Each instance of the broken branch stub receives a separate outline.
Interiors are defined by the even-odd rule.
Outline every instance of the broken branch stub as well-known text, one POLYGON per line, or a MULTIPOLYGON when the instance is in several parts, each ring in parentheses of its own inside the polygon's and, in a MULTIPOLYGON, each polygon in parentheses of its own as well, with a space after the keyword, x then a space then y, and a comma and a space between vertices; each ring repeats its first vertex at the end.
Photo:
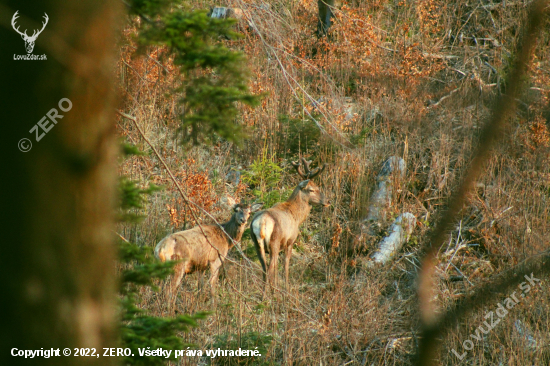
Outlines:
POLYGON ((212 18, 223 19, 235 19, 239 21, 244 18, 244 14, 243 10, 239 8, 217 7, 212 7, 207 15, 208 16, 212 18))
POLYGON ((378 249, 371 257, 372 261, 370 261, 368 265, 372 267, 377 264, 384 264, 390 260, 402 247, 404 243, 408 241, 410 236, 416 225, 416 217, 411 213, 407 212, 400 215, 391 226, 389 230, 389 235, 382 240, 378 245, 378 249))
POLYGON ((226 18, 228 14, 227 14, 229 9, 225 7, 215 7, 213 8, 212 8, 208 15, 209 16, 212 18, 224 19, 226 18))
POLYGON ((362 223, 362 232, 371 234, 374 234, 374 227, 380 227, 383 216, 384 210, 392 205, 392 186, 394 181, 403 179, 406 171, 406 165, 404 160, 400 157, 392 156, 384 163, 380 172, 377 178, 377 186, 371 197, 367 216, 362 223))

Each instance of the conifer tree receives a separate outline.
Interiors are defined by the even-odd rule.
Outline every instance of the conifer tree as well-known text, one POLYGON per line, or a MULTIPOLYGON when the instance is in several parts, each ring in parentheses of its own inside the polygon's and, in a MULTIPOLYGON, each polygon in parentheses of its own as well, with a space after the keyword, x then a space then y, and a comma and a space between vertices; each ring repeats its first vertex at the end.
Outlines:
POLYGON ((181 116, 182 128, 185 143, 190 141, 194 144, 211 141, 216 135, 230 141, 239 142, 243 136, 242 129, 234 121, 238 111, 237 102, 253 106, 258 103, 259 97, 249 93, 247 85, 248 76, 244 64, 244 57, 242 53, 227 48, 218 40, 239 37, 232 29, 235 19, 217 19, 208 17, 205 11, 193 11, 186 9, 185 1, 180 7, 170 8, 171 1, 162 0, 154 1, 135 0, 130 5, 130 12, 139 16, 141 20, 141 26, 138 37, 140 48, 137 52, 143 52, 147 46, 160 45, 167 47, 175 65, 180 69, 180 85, 173 91, 179 95, 184 112, 181 116))
MULTIPOLYGON (((242 66, 244 61, 241 53, 230 50, 216 40, 236 36, 231 29, 234 21, 222 19, 210 19, 204 11, 192 11, 170 8, 172 1, 161 0, 155 1, 136 0, 129 3, 130 15, 139 16, 141 23, 138 36, 139 52, 144 52, 149 45, 166 45, 180 72, 180 85, 173 91, 181 96, 180 102, 186 112, 181 116, 181 125, 184 136, 183 143, 212 142, 214 135, 237 143, 243 136, 241 128, 233 121, 237 114, 237 102, 255 106, 259 98, 247 92, 247 75, 242 66)), ((139 286, 153 286, 153 279, 164 279, 171 271, 173 264, 157 262, 153 257, 151 248, 138 246, 121 240, 120 245, 121 255, 120 259, 125 268, 122 274, 122 314, 121 337, 123 347, 134 349, 150 347, 171 350, 182 349, 186 347, 178 333, 197 325, 197 320, 204 318, 208 313, 199 313, 192 315, 180 315, 174 318, 161 318, 152 316, 135 306, 139 286)), ((142 208, 146 201, 146 196, 158 188, 153 186, 145 190, 139 189, 135 183, 123 177, 120 181, 121 217, 126 220, 140 219, 130 211, 142 208)), ((167 363, 165 358, 140 356, 136 353, 124 359, 126 365, 158 365, 167 363)), ((135 148, 125 148, 127 153, 136 153, 135 148)))

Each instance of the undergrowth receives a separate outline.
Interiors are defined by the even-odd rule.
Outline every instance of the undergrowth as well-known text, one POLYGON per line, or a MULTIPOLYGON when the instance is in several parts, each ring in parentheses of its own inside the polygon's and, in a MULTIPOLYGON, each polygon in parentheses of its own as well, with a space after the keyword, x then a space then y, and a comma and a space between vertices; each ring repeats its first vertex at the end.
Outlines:
MULTIPOLYGON (((215 305, 209 302, 208 287, 200 273, 186 277, 181 285, 176 307, 184 315, 208 309, 214 313, 182 338, 203 347, 259 347, 267 356, 253 364, 332 365, 411 364, 419 333, 416 282, 421 247, 470 160, 471 154, 497 95, 506 91, 505 81, 527 6, 524 2, 471 3, 428 0, 413 2, 396 1, 346 2, 336 10, 336 21, 327 38, 316 38, 316 0, 273 1, 265 6, 252 0, 222 2, 245 10, 245 16, 232 28, 243 36, 238 39, 216 39, 229 49, 243 51, 250 72, 249 91, 265 95, 257 107, 238 105, 229 119, 249 136, 238 146, 226 135, 217 136, 209 147, 180 147, 181 138, 194 140, 192 130, 178 134, 182 113, 178 100, 185 81, 176 77, 174 58, 164 57, 169 46, 161 44, 143 47, 143 56, 134 58, 136 23, 128 25, 119 65, 125 110, 138 119, 190 197, 220 223, 229 217, 229 204, 241 200, 263 202, 266 208, 287 198, 300 180, 290 164, 302 156, 329 166, 317 180, 331 202, 330 209, 314 209, 302 227, 291 261, 291 285, 262 300, 264 281, 248 235, 243 236, 242 251, 233 249, 221 272, 223 279, 215 305), (381 239, 381 235, 358 240, 379 169, 389 156, 401 156, 407 164, 406 178, 395 187, 391 206, 386 209, 381 226, 387 228, 398 214, 411 211, 418 220, 412 238, 388 265, 376 270, 368 268, 368 257, 381 239), (238 171, 242 179, 238 182, 228 173, 238 171)), ((508 122, 503 143, 496 148, 438 259, 436 302, 443 309, 503 271, 548 248, 550 233, 549 99, 550 95, 549 21, 530 65, 530 77, 516 113, 508 122)), ((550 294, 546 285, 532 292, 464 356, 463 364, 543 365, 549 360, 550 294), (537 339, 537 346, 529 346, 530 338, 537 339)), ((202 210, 185 206, 167 173, 153 156, 134 156, 121 163, 120 172, 138 180, 145 190, 150 182, 167 187, 149 198, 142 223, 119 224, 120 235, 143 246, 154 247, 165 234, 197 225, 189 212, 194 209, 200 223, 213 221, 202 210)), ((438 361, 442 364, 459 364, 453 352, 482 321, 487 309, 479 309, 446 336, 438 361)), ((137 306, 164 317, 162 302, 152 289, 143 290, 137 306)), ((121 135, 138 146, 144 142, 129 122, 121 119, 117 127, 121 135)), ((206 9, 221 3, 195 0, 186 3, 193 9, 206 9)), ((247 364, 245 359, 219 359, 216 364, 247 364)), ((175 364, 202 364, 207 361, 187 358, 175 364)))

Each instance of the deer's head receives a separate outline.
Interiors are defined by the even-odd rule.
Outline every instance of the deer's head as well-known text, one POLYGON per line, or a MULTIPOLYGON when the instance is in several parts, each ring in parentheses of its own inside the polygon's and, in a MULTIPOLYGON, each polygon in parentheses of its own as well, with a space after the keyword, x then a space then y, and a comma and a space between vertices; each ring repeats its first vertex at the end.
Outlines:
POLYGON ((317 185, 312 180, 324 171, 326 164, 313 170, 310 169, 310 165, 312 161, 308 161, 302 157, 300 162, 292 162, 292 164, 295 168, 297 172, 304 180, 298 186, 302 198, 310 204, 315 205, 321 205, 326 207, 330 204, 328 200, 317 185))
POLYGON ((34 48, 35 42, 38 36, 44 29, 47 24, 49 19, 46 12, 44 16, 45 20, 43 23, 42 29, 38 30, 34 30, 32 36, 27 36, 27 29, 23 32, 19 31, 19 26, 16 26, 16 20, 19 16, 17 10, 12 18, 11 23, 14 30, 21 35, 25 43, 25 46, 27 53, 32 53, 34 48))
POLYGON ((309 204, 314 205, 328 207, 330 204, 328 200, 317 185, 311 180, 306 180, 301 182, 298 186, 301 192, 302 199, 308 202, 309 204))
POLYGON ((246 225, 251 213, 252 213, 258 210, 262 207, 263 203, 256 203, 251 205, 247 204, 241 202, 237 204, 233 205, 233 217, 236 223, 240 226, 246 225))

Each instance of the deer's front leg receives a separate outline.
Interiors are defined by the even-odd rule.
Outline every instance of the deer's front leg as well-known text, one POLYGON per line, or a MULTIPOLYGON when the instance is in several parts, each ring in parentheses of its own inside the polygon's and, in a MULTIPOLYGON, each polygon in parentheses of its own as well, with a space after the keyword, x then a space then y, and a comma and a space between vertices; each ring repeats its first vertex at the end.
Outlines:
POLYGON ((211 276, 210 278, 211 292, 212 298, 215 298, 216 293, 216 289, 218 280, 220 267, 223 265, 221 258, 217 258, 215 261, 211 262, 210 267, 211 276))
POLYGON ((289 240, 285 248, 285 266, 284 264, 285 270, 285 288, 288 292, 289 288, 289 266, 290 260, 292 253, 292 249, 294 241, 295 240, 289 240))

